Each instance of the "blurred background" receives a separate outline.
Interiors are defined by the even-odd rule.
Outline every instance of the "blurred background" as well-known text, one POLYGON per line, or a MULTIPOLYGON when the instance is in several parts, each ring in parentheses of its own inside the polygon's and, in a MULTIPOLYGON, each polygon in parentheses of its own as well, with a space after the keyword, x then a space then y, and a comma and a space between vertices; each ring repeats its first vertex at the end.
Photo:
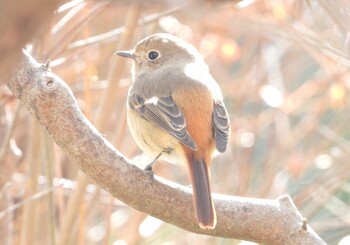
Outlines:
MULTIPOLYGON (((216 193, 249 197, 275 199, 284 194, 289 194, 302 214, 319 235, 329 244, 350 244, 350 112, 349 90, 350 86, 350 2, 345 0, 334 1, 318 0, 287 0, 185 1, 155 0, 149 1, 73 0, 62 3, 51 22, 26 47, 38 61, 51 60, 51 68, 70 86, 83 113, 117 149, 137 163, 143 162, 142 152, 137 148, 127 128, 125 115, 127 90, 130 85, 130 62, 113 55, 113 51, 131 49, 141 39, 153 33, 162 32, 172 33, 192 44, 203 54, 212 74, 221 87, 230 116, 232 129, 228 151, 214 159, 212 166, 212 190, 216 193)), ((4 85, 0 88, 0 244, 75 244, 104 245, 163 244, 252 244, 245 242, 193 234, 134 210, 110 196, 77 170, 76 166, 52 141, 48 135, 4 85)), ((180 166, 158 163, 154 169, 156 174, 183 185, 189 184, 186 170, 180 166)))

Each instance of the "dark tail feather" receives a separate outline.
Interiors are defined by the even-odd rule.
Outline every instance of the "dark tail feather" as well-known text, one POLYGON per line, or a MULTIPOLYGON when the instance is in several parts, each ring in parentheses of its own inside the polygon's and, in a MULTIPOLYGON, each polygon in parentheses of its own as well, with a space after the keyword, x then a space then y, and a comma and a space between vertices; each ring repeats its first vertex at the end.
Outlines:
POLYGON ((208 168, 206 164, 204 159, 198 159, 197 160, 193 153, 188 162, 189 168, 189 172, 192 185, 195 211, 198 222, 201 228, 206 229, 214 229, 216 225, 216 216, 214 207, 211 195, 209 179, 208 168))

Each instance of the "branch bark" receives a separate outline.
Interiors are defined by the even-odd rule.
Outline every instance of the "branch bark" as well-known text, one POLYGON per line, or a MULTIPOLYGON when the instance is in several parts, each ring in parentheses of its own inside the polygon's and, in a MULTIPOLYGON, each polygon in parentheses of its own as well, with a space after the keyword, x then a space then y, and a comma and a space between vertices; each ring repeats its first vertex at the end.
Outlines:
POLYGON ((293 203, 289 196, 283 196, 275 200, 267 200, 226 196, 214 194, 213 196, 219 221, 215 230, 203 230, 198 227, 195 219, 190 188, 181 186, 158 177, 152 178, 142 170, 133 165, 104 138, 84 116, 79 109, 74 98, 73 94, 67 85, 45 65, 37 63, 29 54, 24 53, 23 60, 18 69, 5 80, 14 94, 46 129, 60 147, 77 163, 78 167, 112 195, 133 208, 189 231, 197 233, 223 237, 247 240, 268 244, 325 244, 321 239, 306 222, 293 203))

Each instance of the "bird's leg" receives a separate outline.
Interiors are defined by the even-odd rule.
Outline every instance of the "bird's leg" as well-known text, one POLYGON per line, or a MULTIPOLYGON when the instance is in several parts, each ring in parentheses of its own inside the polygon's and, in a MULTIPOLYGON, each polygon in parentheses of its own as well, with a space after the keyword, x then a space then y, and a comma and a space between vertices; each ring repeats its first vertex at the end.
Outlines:
POLYGON ((154 173, 152 168, 154 163, 157 161, 162 154, 164 152, 160 152, 162 153, 159 153, 153 161, 146 166, 144 170, 147 172, 152 174, 152 177, 154 173))

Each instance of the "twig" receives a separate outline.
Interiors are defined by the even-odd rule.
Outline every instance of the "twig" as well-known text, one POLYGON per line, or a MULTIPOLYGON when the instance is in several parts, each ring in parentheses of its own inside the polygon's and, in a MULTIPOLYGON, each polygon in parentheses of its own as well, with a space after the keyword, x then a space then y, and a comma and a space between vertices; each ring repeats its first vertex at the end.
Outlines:
POLYGON ((62 53, 66 49, 66 45, 62 45, 62 43, 69 43, 70 40, 79 34, 78 30, 84 26, 83 24, 89 20, 93 19, 94 18, 110 4, 113 2, 111 1, 103 1, 98 4, 93 5, 93 7, 85 17, 80 20, 80 21, 69 27, 67 32, 52 46, 51 50, 47 51, 46 54, 47 57, 56 57, 62 53), (60 49, 56 48, 60 46, 60 49))
MULTIPOLYGON (((85 193, 85 188, 90 181, 90 179, 83 173, 79 172, 77 179, 77 187, 69 201, 67 208, 67 212, 64 217, 60 236, 58 244, 63 245, 67 244, 73 226, 76 220, 76 215, 84 193, 85 193)), ((105 122, 108 122, 107 117, 109 117, 114 110, 113 106, 117 96, 115 92, 118 88, 119 85, 116 83, 110 83, 105 95, 102 100, 102 105, 98 115, 97 116, 97 126, 102 129, 106 128, 105 122)), ((128 32, 125 32, 121 40, 120 47, 125 49, 130 42, 130 41, 140 14, 140 7, 138 3, 132 6, 126 25, 128 32)), ((122 69, 121 67, 125 64, 125 60, 119 59, 114 66, 120 68, 115 72, 114 77, 108 80, 118 80, 121 74, 122 69)))
MULTIPOLYGON (((108 32, 107 32, 87 38, 73 42, 68 45, 68 49, 82 48, 83 47, 94 44, 108 41, 112 41, 117 38, 121 36, 126 30, 127 29, 123 26, 108 32)), ((178 11, 179 11, 185 7, 187 5, 181 5, 164 11, 159 13, 144 17, 142 20, 138 21, 137 27, 138 26, 143 26, 143 25, 151 23, 159 19, 164 16, 169 15, 178 11)))
POLYGON ((49 188, 48 188, 36 193, 25 199, 20 202, 17 202, 12 205, 9 205, 9 207, 5 209, 0 211, 0 220, 4 218, 7 215, 12 213, 16 210, 20 208, 29 203, 42 198, 49 194, 49 193, 53 192, 55 187, 51 187, 49 188))
MULTIPOLYGON (((2 142, 0 142, 1 143, 2 143, 0 147, 0 163, 1 161, 5 155, 9 145, 11 139, 13 135, 14 127, 15 129, 16 124, 19 114, 21 108, 21 104, 19 103, 17 103, 15 108, 14 110, 14 114, 12 118, 9 118, 9 116, 7 116, 8 122, 7 121, 8 128, 6 131, 5 136, 2 142)), ((1 182, 0 185, 1 187, 1 182)))
MULTIPOLYGON (((43 158, 46 164, 45 169, 45 174, 47 179, 46 184, 47 188, 52 188, 53 186, 54 170, 54 164, 55 164, 54 160, 53 143, 51 139, 48 134, 45 132, 43 134, 43 140, 44 146, 43 144, 44 152, 43 150, 44 155, 43 158)), ((47 202, 47 207, 48 211, 46 217, 47 215, 47 220, 49 243, 52 244, 56 244, 55 241, 55 230, 56 218, 55 211, 54 196, 52 192, 48 193, 46 200, 47 202)))
MULTIPOLYGON (((28 177, 26 187, 26 196, 29 197, 35 194, 38 186, 37 179, 39 175, 40 158, 41 142, 41 133, 42 129, 36 121, 32 119, 31 133, 30 152, 28 159, 28 177)), ((27 203, 24 207, 23 212, 22 232, 21 239, 21 244, 34 244, 35 238, 35 228, 37 224, 37 219, 33 219, 32 217, 36 217, 38 215, 37 211, 37 207, 38 203, 33 201, 27 203)))

